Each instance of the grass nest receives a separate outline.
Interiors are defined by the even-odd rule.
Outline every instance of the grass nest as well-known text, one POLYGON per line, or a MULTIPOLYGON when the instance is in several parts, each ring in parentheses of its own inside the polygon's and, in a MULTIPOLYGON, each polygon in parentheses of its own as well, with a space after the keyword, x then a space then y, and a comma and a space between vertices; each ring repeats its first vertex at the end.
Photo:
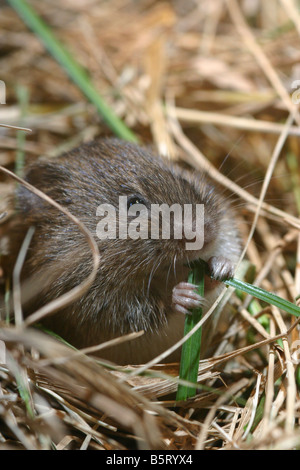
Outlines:
MULTIPOLYGON (((300 175, 299 152, 300 116, 298 110, 300 13, 294 0, 271 0, 258 2, 230 0, 180 1, 134 0, 82 0, 42 2, 31 0, 30 4, 86 73, 109 108, 141 142, 153 144, 160 153, 198 170, 208 170, 216 182, 235 196, 241 235, 245 249, 243 265, 245 279, 296 304, 300 291, 300 175)), ((300 445, 299 410, 299 335, 298 318, 235 290, 229 299, 230 317, 218 340, 218 346, 213 356, 200 361, 197 394, 186 401, 176 402, 175 395, 178 379, 178 364, 131 365, 120 367, 103 363, 88 351, 77 351, 32 326, 8 321, 4 307, 1 314, 0 345, 0 449, 86 449, 117 450, 150 449, 168 450, 297 449, 300 445)), ((38 36, 18 14, 18 0, 0 4, 0 78, 5 85, 5 97, 0 107, 0 165, 22 176, 24 166, 42 155, 52 158, 82 142, 113 133, 109 123, 48 50, 38 36)), ((15 182, 2 172, 0 183, 1 213, 7 211, 5 199, 14 189, 15 182)), ((1 289, 4 302, 9 293, 9 281, 1 274, 1 289)))

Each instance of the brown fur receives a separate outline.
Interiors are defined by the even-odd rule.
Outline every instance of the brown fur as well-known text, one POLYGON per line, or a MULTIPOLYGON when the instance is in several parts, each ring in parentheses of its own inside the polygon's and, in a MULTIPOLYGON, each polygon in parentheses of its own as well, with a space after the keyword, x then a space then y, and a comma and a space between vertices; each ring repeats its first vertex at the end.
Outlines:
MULTIPOLYGON (((100 353, 102 356, 121 363, 139 363, 149 360, 182 337, 184 316, 172 311, 172 290, 175 285, 187 279, 188 269, 185 265, 196 253, 185 251, 183 240, 142 240, 100 240, 96 238, 100 253, 100 268, 96 279, 90 290, 75 304, 47 319, 44 323, 77 347, 93 345, 131 331, 145 330, 145 334, 141 338, 100 353)), ((118 197, 138 195, 148 204, 205 204, 205 243, 203 249, 195 255, 207 260, 212 256, 225 255, 234 265, 240 252, 233 213, 204 175, 193 175, 185 172, 136 145, 115 139, 104 139, 86 144, 56 159, 49 161, 39 161, 28 168, 26 180, 66 207, 83 222, 94 236, 97 222, 96 211, 99 204, 108 203, 118 207, 118 197)), ((65 216, 23 187, 19 187, 17 198, 18 215, 11 233, 11 255, 8 259, 8 272, 12 267, 20 245, 28 227, 33 224, 36 228, 23 271, 25 279, 31 278, 34 286, 38 286, 39 293, 24 306, 27 313, 81 283, 91 270, 92 257, 85 239, 76 226, 65 216)))

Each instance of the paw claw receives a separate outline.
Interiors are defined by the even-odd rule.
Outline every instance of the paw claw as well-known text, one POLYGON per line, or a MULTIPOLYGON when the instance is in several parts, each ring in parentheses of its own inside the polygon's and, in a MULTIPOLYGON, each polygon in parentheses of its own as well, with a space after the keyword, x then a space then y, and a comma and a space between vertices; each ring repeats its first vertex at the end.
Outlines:
POLYGON ((214 256, 209 259, 208 263, 211 274, 213 278, 220 281, 232 278, 234 274, 234 266, 230 260, 222 256, 214 256))
POLYGON ((197 286, 193 284, 185 282, 182 282, 173 288, 172 299, 172 303, 175 311, 180 313, 187 314, 191 314, 190 309, 201 307, 205 303, 205 299, 198 294, 195 290, 197 286))

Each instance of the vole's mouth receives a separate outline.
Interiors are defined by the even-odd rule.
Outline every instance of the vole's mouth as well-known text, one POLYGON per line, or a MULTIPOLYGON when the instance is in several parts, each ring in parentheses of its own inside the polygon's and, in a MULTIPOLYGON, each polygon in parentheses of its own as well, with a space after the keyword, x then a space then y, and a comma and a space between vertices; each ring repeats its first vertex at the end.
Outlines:
POLYGON ((207 262, 214 254, 215 250, 215 241, 217 240, 210 240, 203 244, 205 245, 200 249, 196 250, 185 250, 184 256, 187 263, 195 261, 199 259, 203 259, 202 260, 207 262))
POLYGON ((205 253, 204 255, 203 250, 192 250, 186 252, 186 263, 187 265, 190 261, 191 262, 195 261, 199 259, 204 259, 205 257, 205 253))
POLYGON ((186 277, 190 269, 189 265, 194 261, 200 259, 202 254, 200 250, 196 251, 197 250, 189 252, 191 253, 187 256, 183 256, 177 257, 162 264, 159 269, 161 273, 163 272, 169 275, 172 273, 176 276, 182 277, 186 277))

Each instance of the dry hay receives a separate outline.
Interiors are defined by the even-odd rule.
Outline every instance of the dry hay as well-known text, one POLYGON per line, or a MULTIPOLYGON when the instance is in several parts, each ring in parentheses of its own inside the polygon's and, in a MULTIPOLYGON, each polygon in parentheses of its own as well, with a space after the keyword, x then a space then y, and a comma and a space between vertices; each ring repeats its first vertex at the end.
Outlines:
MULTIPOLYGON (((246 257, 251 268, 247 275, 258 285, 294 302, 300 291, 299 184, 299 114, 292 100, 292 83, 299 78, 299 49, 300 15, 292 0, 238 1, 234 0, 176 1, 164 2, 144 0, 83 1, 47 2, 30 2, 89 73, 100 93, 114 110, 144 142, 153 142, 161 153, 197 168, 208 168, 217 182, 236 194, 241 233, 247 246, 246 257), (254 219, 256 230, 250 231, 254 219)), ((299 331, 295 319, 272 307, 264 307, 234 294, 230 298, 231 316, 214 357, 200 363, 199 387, 196 397, 184 403, 174 402, 178 369, 177 364, 153 365, 150 370, 136 366, 121 368, 100 364, 90 355, 74 351, 41 332, 29 327, 7 325, 3 312, 0 340, 5 342, 7 350, 1 351, 0 386, 0 449, 43 449, 217 449, 299 449, 299 371, 297 350, 299 331)), ((25 139, 12 128, 0 128, 0 164, 21 174, 23 164, 43 155, 53 157, 85 140, 110 133, 93 108, 10 7, 0 4, 0 77, 7 85, 7 104, 0 107, 0 122, 10 126, 23 126, 33 130, 25 139)), ((1 201, 13 188, 12 180, 2 176, 0 186, 1 201)), ((2 291, 7 291, 7 281, 2 278, 2 291)))

